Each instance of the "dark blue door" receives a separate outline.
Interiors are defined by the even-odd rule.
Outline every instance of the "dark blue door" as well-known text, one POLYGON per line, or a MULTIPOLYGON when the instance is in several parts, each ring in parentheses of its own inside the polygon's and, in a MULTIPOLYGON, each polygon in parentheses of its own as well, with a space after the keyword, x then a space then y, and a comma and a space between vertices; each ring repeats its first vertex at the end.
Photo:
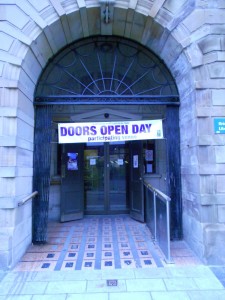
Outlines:
POLYGON ((143 173, 143 164, 142 145, 142 141, 132 141, 130 144, 130 216, 136 220, 139 221, 144 222, 144 198, 143 183, 142 179, 143 173))
POLYGON ((84 203, 84 194, 83 171, 83 144, 64 144, 62 146, 61 169, 61 214, 60 218, 61 222, 70 221, 80 219, 83 217, 84 203))

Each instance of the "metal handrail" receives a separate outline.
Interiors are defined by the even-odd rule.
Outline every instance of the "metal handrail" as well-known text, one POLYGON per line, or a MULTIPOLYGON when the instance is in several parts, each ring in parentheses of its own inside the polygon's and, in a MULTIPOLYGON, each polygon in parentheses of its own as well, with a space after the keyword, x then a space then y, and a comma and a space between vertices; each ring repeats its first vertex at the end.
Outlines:
POLYGON ((170 244, 170 204, 171 198, 156 188, 154 187, 148 182, 144 180, 143 179, 143 184, 150 190, 153 192, 154 211, 154 239, 156 243, 157 241, 157 221, 156 216, 157 218, 156 203, 156 196, 159 196, 160 200, 164 201, 166 204, 166 213, 167 231, 167 249, 166 262, 169 263, 173 263, 171 259, 170 244))
POLYGON ((161 196, 159 197, 163 198, 163 200, 167 201, 171 201, 171 198, 156 188, 154 187, 149 183, 144 180, 143 182, 145 186, 151 190, 157 194, 155 195, 161 196))
POLYGON ((22 206, 23 205, 29 200, 36 196, 38 193, 36 190, 35 192, 34 192, 26 197, 20 201, 18 202, 18 206, 22 206))

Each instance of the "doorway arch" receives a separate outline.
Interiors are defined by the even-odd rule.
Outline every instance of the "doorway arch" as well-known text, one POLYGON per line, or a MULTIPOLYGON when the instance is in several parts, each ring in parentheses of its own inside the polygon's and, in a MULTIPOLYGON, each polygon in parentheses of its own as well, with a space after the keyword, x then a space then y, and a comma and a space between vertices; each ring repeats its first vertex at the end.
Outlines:
POLYGON ((48 205, 50 178, 51 130, 53 107, 61 105, 65 106, 84 105, 97 105, 102 107, 110 105, 145 105, 164 106, 166 110, 164 125, 167 143, 167 177, 170 195, 173 200, 171 214, 173 238, 180 238, 182 234, 181 217, 181 201, 180 194, 181 190, 180 179, 179 123, 178 113, 179 97, 175 82, 165 64, 153 53, 143 46, 133 41, 119 37, 109 36, 94 36, 71 44, 56 55, 50 60, 39 79, 35 94, 36 118, 35 126, 34 171, 34 189, 40 191, 37 200, 34 204, 33 229, 33 242, 42 242, 46 240, 46 232, 48 216, 48 205))

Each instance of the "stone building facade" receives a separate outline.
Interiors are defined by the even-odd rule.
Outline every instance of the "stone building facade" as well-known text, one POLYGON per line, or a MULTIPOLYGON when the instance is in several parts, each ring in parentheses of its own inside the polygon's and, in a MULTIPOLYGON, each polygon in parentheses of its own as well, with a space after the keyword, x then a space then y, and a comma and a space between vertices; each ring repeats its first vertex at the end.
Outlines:
POLYGON ((0 7, 1 20, 0 25, 0 173, 0 269, 12 268, 24 253, 32 240, 32 205, 31 201, 19 207, 18 203, 32 193, 34 134, 34 95, 41 73, 55 54, 71 43, 92 36, 114 36, 123 37, 139 43, 154 52, 165 64, 170 71, 178 88, 180 101, 179 112, 181 171, 183 238, 202 260, 205 264, 225 264, 225 135, 214 132, 214 118, 225 118, 225 2, 221 0, 125 0, 118 1, 78 0, 6 0, 0 7), (106 5, 109 5, 109 10, 106 14, 106 5))

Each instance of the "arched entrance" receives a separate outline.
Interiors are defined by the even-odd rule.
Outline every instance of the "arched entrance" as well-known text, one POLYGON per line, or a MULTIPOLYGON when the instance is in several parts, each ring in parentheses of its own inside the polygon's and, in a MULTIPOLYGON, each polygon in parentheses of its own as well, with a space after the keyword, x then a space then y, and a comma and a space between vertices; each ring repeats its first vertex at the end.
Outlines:
MULTIPOLYGON (((141 194, 133 194, 129 190, 136 183, 129 178, 141 178, 144 168, 147 176, 154 174, 159 185, 168 192, 172 199, 171 225, 173 238, 180 238, 182 233, 181 224, 180 173, 179 145, 178 96, 176 86, 170 73, 162 61, 146 48, 132 41, 120 38, 108 36, 102 36, 81 40, 64 49, 50 61, 40 78, 35 95, 36 114, 34 164, 34 188, 39 191, 39 195, 34 203, 33 232, 33 242, 42 242, 46 240, 46 232, 48 217, 48 212, 52 146, 53 124, 80 119, 86 122, 95 121, 116 120, 155 119, 160 118, 164 120, 164 135, 165 139, 162 143, 146 142, 143 147, 143 143, 114 144, 112 149, 119 149, 120 156, 115 159, 124 162, 127 158, 137 155, 142 158, 143 149, 154 151, 153 163, 146 167, 141 158, 135 174, 123 170, 123 179, 122 190, 116 192, 110 189, 110 172, 106 171, 110 164, 111 154, 114 158, 118 154, 110 150, 110 144, 103 145, 95 145, 95 149, 90 149, 89 145, 81 145, 75 149, 72 145, 68 149, 65 145, 56 151, 61 158, 69 152, 77 152, 80 158, 76 178, 66 171, 62 163, 59 168, 61 179, 61 216, 63 211, 75 211, 80 217, 84 211, 93 213, 97 206, 102 207, 103 213, 115 212, 117 198, 121 197, 119 212, 141 210, 143 215, 140 220, 144 221, 144 200, 141 194), (97 178, 104 173, 104 179, 94 189, 94 193, 90 194, 88 186, 90 182, 86 175, 90 176, 90 159, 87 164, 89 168, 85 170, 85 159, 89 156, 91 150, 98 158, 102 156, 103 166, 97 168, 93 157, 92 164, 98 173, 97 178), (115 198, 109 198, 113 193, 115 198), (72 200, 76 194, 76 201, 72 200)), ((69 213, 60 220, 65 221, 70 219, 69 213)), ((138 180, 138 191, 141 193, 141 181, 138 180)), ((101 212, 101 208, 98 208, 97 213, 101 212)), ((137 219, 137 214, 133 213, 137 219)))

